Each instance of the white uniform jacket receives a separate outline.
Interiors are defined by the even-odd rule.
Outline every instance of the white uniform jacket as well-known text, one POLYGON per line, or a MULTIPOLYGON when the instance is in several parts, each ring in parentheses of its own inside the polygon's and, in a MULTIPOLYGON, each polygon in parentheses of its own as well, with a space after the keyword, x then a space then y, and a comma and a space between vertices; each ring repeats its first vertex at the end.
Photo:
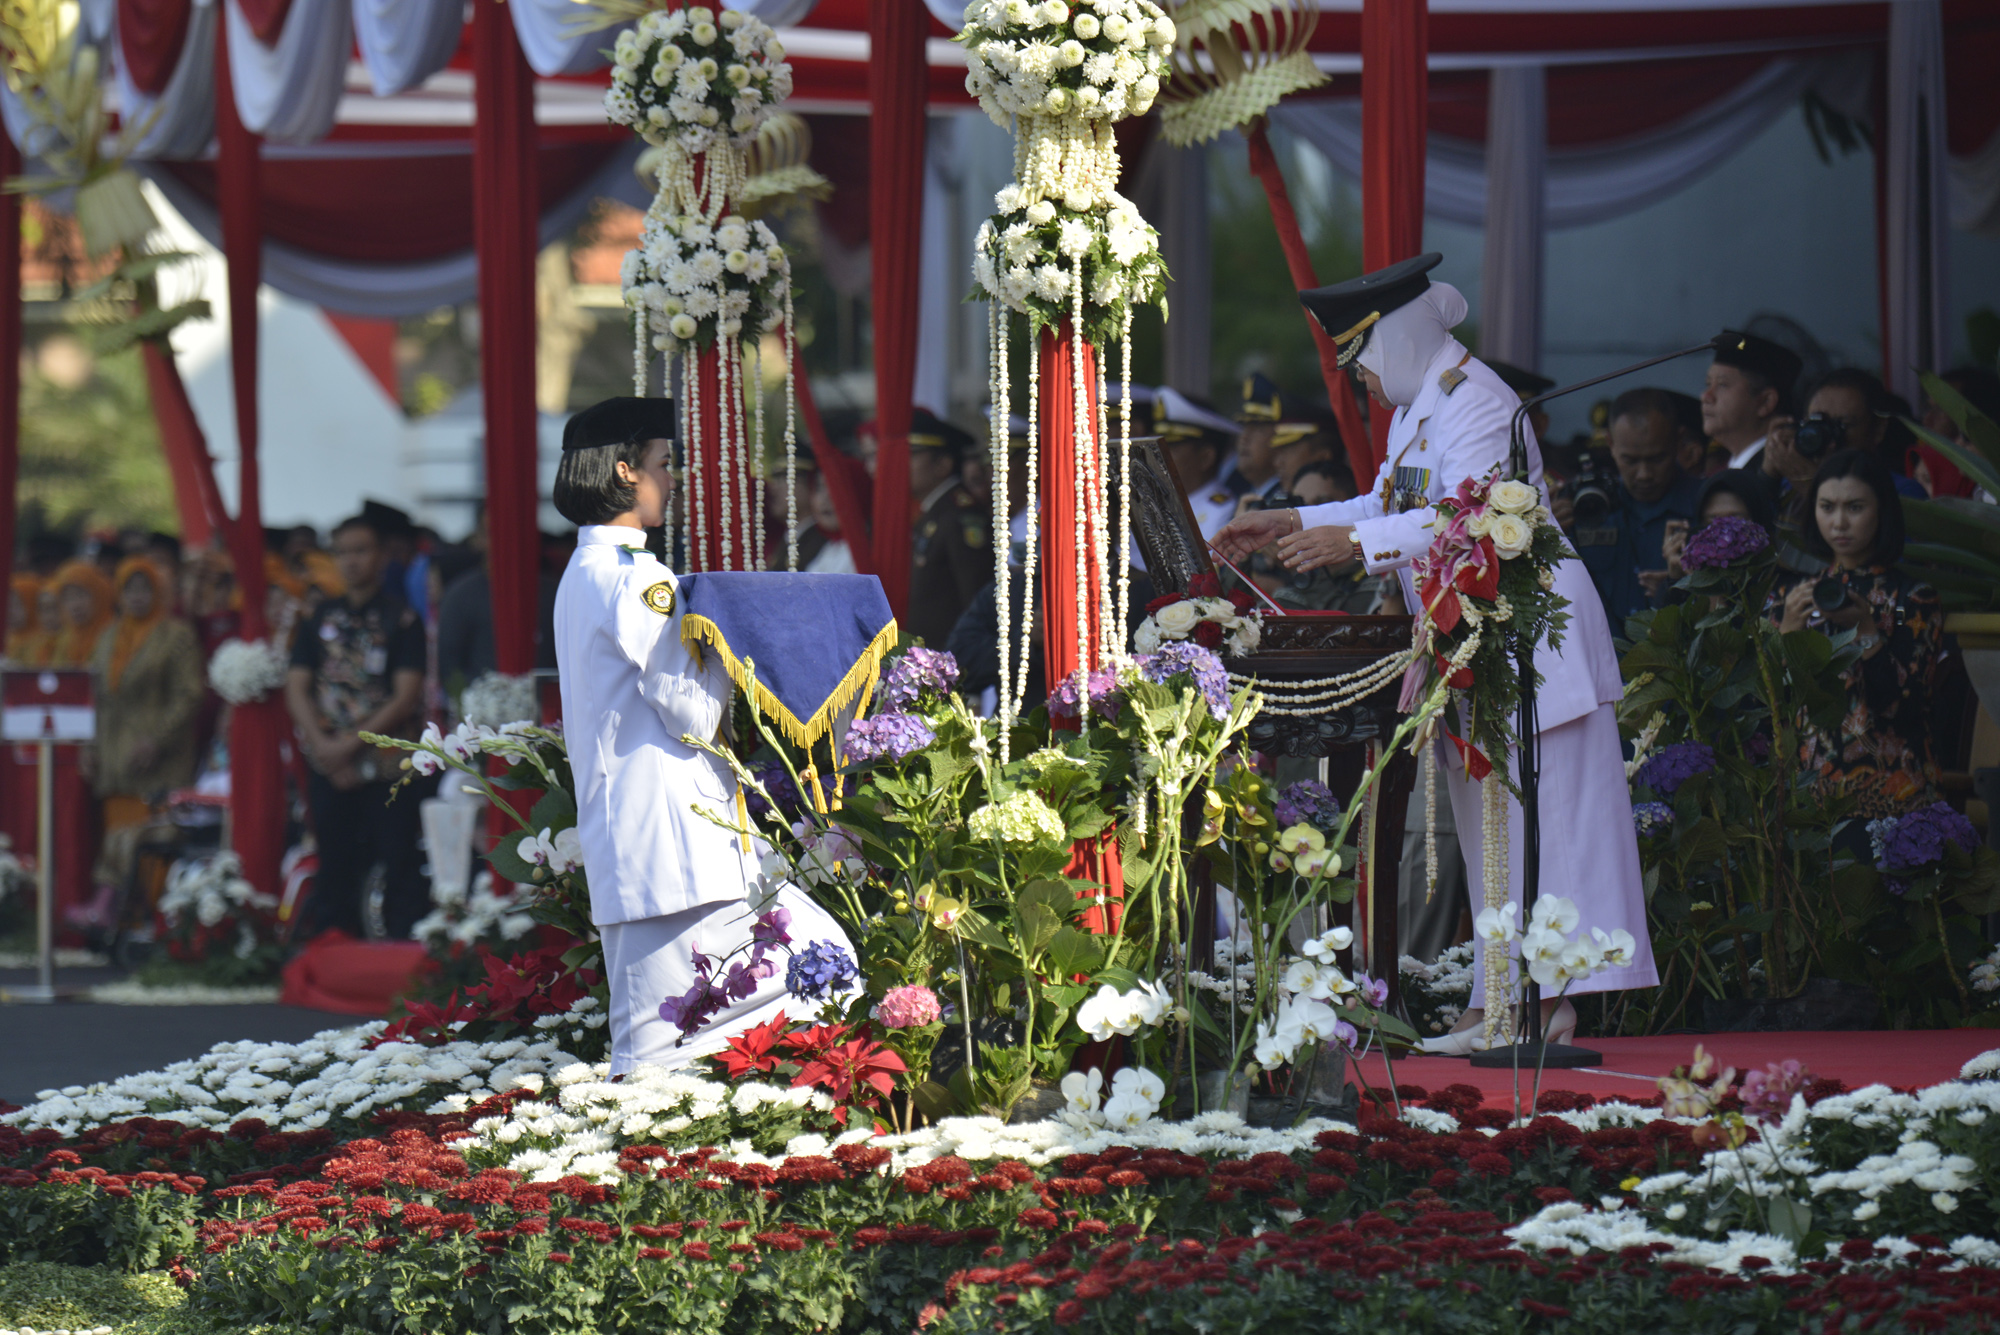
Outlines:
POLYGON ((706 903, 741 898, 746 894, 748 865, 734 835, 695 812, 697 805, 735 821, 737 784, 723 762, 680 741, 683 734, 714 738, 730 698, 731 685, 719 658, 711 655, 704 670, 681 642, 683 607, 675 574, 642 547, 643 535, 636 528, 584 526, 557 593, 554 622, 565 732, 575 783, 579 832, 595 922, 599 927, 668 915, 706 903))
MULTIPOLYGON (((1448 337, 1425 371, 1422 390, 1411 405, 1396 410, 1389 430, 1386 459, 1370 492, 1351 500, 1300 509, 1302 526, 1352 525, 1357 549, 1370 574, 1397 571, 1408 609, 1418 606, 1409 566, 1429 549, 1436 510, 1425 504, 1451 496, 1463 479, 1483 476, 1508 460, 1510 420, 1520 398, 1457 341, 1448 337)), ((1621 679, 1604 609, 1586 569, 1573 555, 1555 568, 1555 591, 1569 600, 1569 619, 1558 654, 1538 645, 1534 664, 1544 680, 1537 695, 1537 719, 1544 730, 1578 719, 1622 697, 1621 679)), ((1542 487, 1542 461, 1531 429, 1526 427, 1531 483, 1542 487)))

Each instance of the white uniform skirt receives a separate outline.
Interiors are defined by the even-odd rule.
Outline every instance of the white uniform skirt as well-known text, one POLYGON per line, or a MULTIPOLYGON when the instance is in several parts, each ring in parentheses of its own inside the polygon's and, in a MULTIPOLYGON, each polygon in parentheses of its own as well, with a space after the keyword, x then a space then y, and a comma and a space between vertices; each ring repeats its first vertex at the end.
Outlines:
MULTIPOLYGON (((747 998, 731 1003, 685 1042, 679 1030, 658 1015, 661 1001, 685 994, 696 980, 692 957, 695 950, 719 961, 718 971, 727 971, 726 957, 749 943, 753 915, 742 899, 699 905, 674 914, 600 927, 610 992, 611 1075, 626 1074, 640 1065, 679 1067, 724 1048, 729 1037, 766 1022, 784 1010, 794 1019, 807 1019, 819 1004, 790 997, 785 988, 787 956, 782 947, 773 957, 778 971, 747 998)), ((789 885, 781 889, 775 905, 791 910, 790 934, 794 951, 817 941, 830 941, 851 953, 853 948, 836 921, 803 891, 789 885)))
MULTIPOLYGON (((1539 733, 1540 896, 1560 896, 1576 903, 1580 922, 1578 933, 1587 940, 1591 928, 1629 931, 1636 942, 1633 963, 1569 985, 1568 995, 1656 986, 1658 979, 1647 928, 1643 879, 1614 705, 1604 704, 1585 716, 1539 733)), ((1484 887, 1481 784, 1466 777, 1447 744, 1439 742, 1439 778, 1448 791, 1466 867, 1467 893, 1475 916, 1483 906, 1484 887)), ((1508 804, 1509 898, 1519 906, 1522 898, 1521 807, 1510 797, 1508 804)), ((1470 1005, 1483 1006, 1485 953, 1482 945, 1470 1005)))

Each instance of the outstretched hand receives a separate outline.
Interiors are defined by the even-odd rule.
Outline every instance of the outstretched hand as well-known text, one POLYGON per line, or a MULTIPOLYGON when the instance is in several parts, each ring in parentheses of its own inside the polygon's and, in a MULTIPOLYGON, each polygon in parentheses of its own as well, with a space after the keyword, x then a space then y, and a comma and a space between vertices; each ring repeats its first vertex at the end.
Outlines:
POLYGON ((1241 561, 1258 551, 1299 530, 1300 522, 1296 508, 1248 511, 1238 516, 1216 534, 1212 544, 1224 557, 1232 561, 1241 561))
POLYGON ((1282 539, 1278 546, 1280 559, 1288 569, 1303 573, 1326 567, 1343 565, 1355 557, 1352 526, 1326 525, 1307 529, 1282 539))

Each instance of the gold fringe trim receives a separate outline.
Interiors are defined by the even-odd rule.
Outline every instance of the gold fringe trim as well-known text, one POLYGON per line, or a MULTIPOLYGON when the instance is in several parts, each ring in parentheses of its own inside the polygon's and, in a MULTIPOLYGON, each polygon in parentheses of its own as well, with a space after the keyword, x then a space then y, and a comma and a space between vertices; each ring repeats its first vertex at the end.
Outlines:
POLYGON ((683 644, 699 657, 705 644, 720 656, 730 677, 740 689, 754 693, 759 709, 775 722, 781 733, 794 744, 808 749, 829 732, 834 719, 862 690, 872 690, 883 659, 896 645, 899 634, 897 624, 892 618, 870 643, 816 712, 801 722, 732 652, 720 628, 707 617, 690 614, 683 617, 681 636, 683 644))

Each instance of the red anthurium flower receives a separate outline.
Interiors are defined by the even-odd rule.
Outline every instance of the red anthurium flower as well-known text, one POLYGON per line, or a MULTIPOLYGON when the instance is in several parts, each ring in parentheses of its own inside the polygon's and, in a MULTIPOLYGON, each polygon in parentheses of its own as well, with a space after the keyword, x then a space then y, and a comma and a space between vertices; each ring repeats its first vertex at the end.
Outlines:
POLYGON ((1476 565, 1472 562, 1461 565, 1456 573, 1454 581, 1460 592, 1490 601, 1498 597, 1499 565, 1497 554, 1490 538, 1481 538, 1476 547, 1476 565))
POLYGON ((1425 579, 1419 591, 1422 602, 1430 611, 1433 623, 1439 633, 1448 635, 1456 629, 1461 619, 1461 606, 1457 592, 1449 586, 1441 585, 1436 576, 1425 579))
POLYGON ((1442 655, 1435 655, 1437 670, 1440 676, 1448 676, 1447 683, 1451 688, 1461 690, 1469 688, 1473 683, 1474 677, 1470 667, 1462 667, 1453 672, 1449 670, 1449 661, 1442 655))
POLYGON ((1475 780, 1482 780, 1492 772, 1493 766, 1491 762, 1478 748, 1467 743, 1458 737, 1447 734, 1465 766, 1468 776, 1475 780))

